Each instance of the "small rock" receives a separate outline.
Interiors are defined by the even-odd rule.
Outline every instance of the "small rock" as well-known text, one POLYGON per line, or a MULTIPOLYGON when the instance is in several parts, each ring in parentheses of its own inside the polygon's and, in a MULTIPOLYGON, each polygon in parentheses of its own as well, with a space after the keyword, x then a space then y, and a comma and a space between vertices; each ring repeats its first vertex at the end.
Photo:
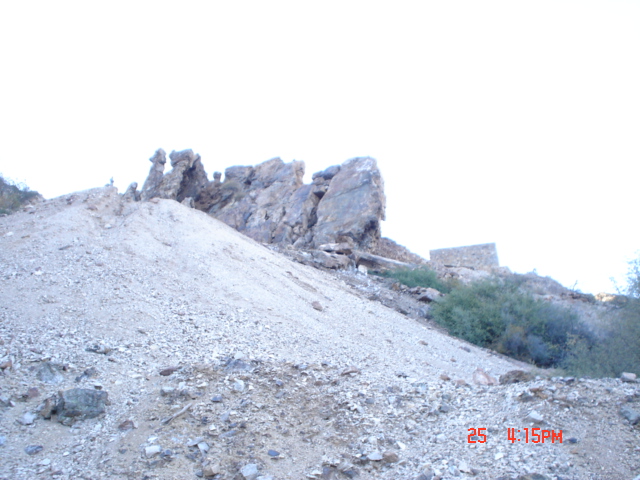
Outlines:
POLYGON ((53 384, 57 384, 63 381, 64 379, 63 375, 59 371, 60 367, 49 362, 44 362, 38 369, 36 375, 39 380, 45 383, 53 384))
POLYGON ((25 452, 29 455, 34 455, 42 451, 43 450, 43 446, 39 445, 30 445, 25 448, 25 452))
POLYGON ((270 457, 277 457, 281 454, 277 451, 273 450, 268 450, 268 452, 267 452, 270 457))
POLYGON ((152 445, 145 448, 145 454, 147 458, 152 457, 160 453, 161 453, 162 449, 160 445, 152 445))
POLYGON ((240 472, 244 478, 246 480, 256 480, 259 474, 258 468, 258 464, 248 464, 243 467, 242 468, 240 472))
POLYGON ((469 467, 468 465, 465 461, 461 461, 458 465, 458 469, 460 472, 467 473, 472 473, 472 471, 469 467))
POLYGON ((244 381, 239 379, 235 381, 232 387, 233 390, 239 393, 243 392, 244 391, 246 386, 244 381))
MULTIPOLYGON (((90 378, 96 375, 97 375, 97 371, 94 367, 90 367, 84 371, 82 375, 81 375, 75 378, 76 382, 80 382, 81 381, 85 378, 90 378)), ((110 360, 115 360, 112 358, 110 358, 110 360)))
POLYGON ((314 301, 313 303, 312 301, 312 306, 315 310, 319 311, 323 311, 323 307, 322 306, 318 301, 314 301))
MULTIPOLYGON (((444 295, 436 289, 428 287, 430 288, 425 288, 420 290, 417 295, 417 300, 421 302, 429 303, 440 300, 444 295)), ((468 347, 460 347, 469 352, 468 347)))
POLYGON ((207 453, 209 449, 209 446, 206 442, 202 441, 197 444, 197 446, 200 451, 203 455, 207 453))
POLYGON ((179 369, 180 368, 175 366, 173 367, 169 367, 162 370, 158 373, 162 376, 169 376, 179 369))
POLYGON ((640 413, 631 408, 627 405, 624 405, 620 410, 620 414, 625 418, 633 425, 637 424, 640 420, 640 413))
POLYGON ((353 366, 350 366, 342 371, 341 374, 342 376, 347 375, 360 373, 360 371, 357 367, 353 366))
POLYGON ((105 355, 111 352, 112 348, 108 346, 100 344, 95 344, 95 345, 85 348, 85 351, 100 354, 105 354, 105 355))
POLYGON ((239 372, 249 372, 253 370, 251 364, 244 361, 245 356, 242 352, 237 352, 234 357, 234 359, 230 360, 225 366, 224 371, 228 373, 239 372))
POLYGON ((175 388, 170 386, 162 386, 160 390, 161 397, 162 396, 169 396, 173 393, 175 392, 175 388))
POLYGON ((27 392, 27 397, 28 399, 32 399, 37 397, 41 394, 40 393, 37 387, 30 387, 27 392))
POLYGON ((372 461, 379 461, 383 459, 383 455, 379 451, 376 451, 369 453, 367 456, 368 459, 372 461))
POLYGON ((530 373, 522 370, 512 370, 500 376, 500 384, 508 384, 532 381, 533 377, 530 373))
POLYGON ((383 459, 385 463, 395 463, 399 461, 399 457, 397 453, 388 450, 388 451, 383 452, 383 459))
POLYGON ((498 381, 492 376, 487 373, 481 368, 477 368, 473 374, 473 380, 475 384, 482 385, 498 385, 498 381))
POLYGON ((219 403, 223 401, 223 396, 221 395, 216 395, 211 398, 211 402, 215 403, 219 403))
POLYGON ((104 391, 100 391, 87 389, 76 388, 60 392, 55 409, 58 416, 58 421, 66 425, 70 425, 77 420, 82 420, 96 417, 105 412, 105 406, 108 402, 108 393, 104 391))
POLYGON ((36 415, 30 412, 25 412, 20 419, 17 420, 20 424, 25 425, 32 425, 37 417, 36 415))
POLYGON ((134 421, 128 419, 119 424, 118 429, 122 431, 126 431, 131 430, 137 427, 134 421))
POLYGON ((528 414, 527 419, 528 419, 536 423, 540 423, 544 420, 543 416, 539 413, 537 411, 533 410, 528 414))
POLYGON ((430 469, 428 469, 418 476, 415 480, 433 480, 433 479, 435 475, 434 471, 430 469))
POLYGON ((637 377, 636 374, 628 372, 623 372, 620 377, 620 378, 623 382, 627 382, 632 383, 637 381, 637 377))
POLYGON ((199 443, 204 441, 204 437, 196 437, 195 439, 191 440, 191 439, 186 442, 186 444, 188 447, 192 447, 198 445, 199 443))
POLYGON ((452 379, 448 376, 449 375, 443 374, 441 376, 440 374, 440 379, 444 381, 448 381, 452 379))
POLYGON ((210 464, 203 467, 203 473, 204 477, 212 477, 221 473, 221 468, 219 464, 215 463, 216 464, 210 464))

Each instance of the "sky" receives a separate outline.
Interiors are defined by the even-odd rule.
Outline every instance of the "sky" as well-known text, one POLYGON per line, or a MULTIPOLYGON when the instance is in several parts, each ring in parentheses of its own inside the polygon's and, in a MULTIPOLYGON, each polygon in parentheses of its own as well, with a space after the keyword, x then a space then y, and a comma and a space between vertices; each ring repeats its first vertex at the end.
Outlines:
POLYGON ((307 175, 356 156, 376 157, 384 180, 388 206, 381 233, 427 258, 431 249, 496 242, 501 265, 521 273, 533 271, 585 292, 615 291, 612 276, 623 287, 628 261, 639 254, 638 191, 640 152, 640 2, 633 0, 377 1, 125 1, 60 1, 0 2, 0 173, 50 197, 107 184, 111 176, 122 193, 133 180, 141 185, 150 167, 149 158, 160 147, 168 151, 190 148, 199 153, 209 175, 233 165, 254 165, 274 157, 305 161, 307 175))

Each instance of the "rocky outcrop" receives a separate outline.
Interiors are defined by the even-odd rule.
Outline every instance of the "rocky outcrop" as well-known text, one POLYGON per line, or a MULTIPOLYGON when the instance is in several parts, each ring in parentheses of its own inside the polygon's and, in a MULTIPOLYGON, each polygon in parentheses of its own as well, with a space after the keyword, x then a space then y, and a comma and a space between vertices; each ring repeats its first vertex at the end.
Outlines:
POLYGON ((194 198, 208 183, 207 176, 199 156, 191 150, 173 151, 169 154, 172 170, 163 175, 166 158, 165 151, 159 148, 150 160, 153 164, 141 192, 141 199, 145 201, 154 198, 174 199, 181 203, 185 198, 194 198))
POLYGON ((141 195, 141 200, 145 201, 149 200, 155 196, 157 187, 159 186, 163 178, 164 167, 166 162, 166 152, 162 149, 158 149, 153 156, 149 159, 152 163, 152 166, 142 188, 141 195))
MULTIPOLYGON (((341 244, 367 251, 374 248, 380 238, 380 221, 385 218, 385 201, 383 181, 375 160, 368 157, 350 159, 341 165, 335 165, 313 175, 311 184, 304 184, 305 163, 300 161, 284 162, 278 157, 254 166, 235 166, 225 169, 224 182, 219 172, 214 172, 213 181, 209 181, 199 156, 188 150, 170 153, 172 170, 163 175, 166 155, 160 148, 151 159, 152 167, 139 196, 143 200, 158 198, 173 199, 208 213, 257 241, 268 244, 292 245, 299 249, 314 249, 313 257, 327 268, 341 268, 354 262, 340 258, 345 252, 332 252, 319 247, 324 245, 341 244)), ((138 198, 135 189, 127 192, 127 199, 138 198)))
MULTIPOLYGON (((380 237, 380 221, 385 219, 385 200, 383 182, 375 160, 368 157, 351 159, 342 164, 334 176, 331 171, 328 187, 317 208, 317 223, 314 233, 313 246, 349 239, 362 248, 367 249, 373 248, 380 237)), ((327 170, 321 174, 323 179, 327 180, 327 170)))

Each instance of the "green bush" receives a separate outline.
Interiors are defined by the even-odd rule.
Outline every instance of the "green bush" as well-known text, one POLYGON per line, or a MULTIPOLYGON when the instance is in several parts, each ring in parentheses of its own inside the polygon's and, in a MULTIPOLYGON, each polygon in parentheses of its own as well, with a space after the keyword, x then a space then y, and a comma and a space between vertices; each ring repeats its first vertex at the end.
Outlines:
POLYGON ((520 288, 520 282, 517 278, 507 279, 494 278, 455 288, 441 301, 434 305, 432 312, 435 321, 447 329, 449 333, 480 346, 489 348, 521 360, 534 363, 538 366, 545 367, 558 365, 566 356, 569 343, 577 338, 589 340, 590 336, 575 314, 564 308, 536 299, 529 293, 520 288))
POLYGON ((402 284, 412 288, 415 287, 434 288, 444 293, 448 292, 452 289, 450 285, 438 279, 436 272, 426 267, 421 267, 414 269, 399 269, 380 273, 379 275, 388 278, 393 278, 402 284))
POLYGON ((0 214, 10 214, 20 209, 24 205, 39 194, 37 191, 31 191, 25 184, 17 184, 10 180, 5 178, 0 173, 0 214))
POLYGON ((601 339, 596 342, 587 342, 583 339, 572 339, 570 352, 564 363, 565 370, 574 375, 597 377, 617 377, 623 372, 632 372, 640 375, 640 258, 629 263, 628 286, 626 292, 628 298, 622 307, 609 315, 609 321, 601 339))

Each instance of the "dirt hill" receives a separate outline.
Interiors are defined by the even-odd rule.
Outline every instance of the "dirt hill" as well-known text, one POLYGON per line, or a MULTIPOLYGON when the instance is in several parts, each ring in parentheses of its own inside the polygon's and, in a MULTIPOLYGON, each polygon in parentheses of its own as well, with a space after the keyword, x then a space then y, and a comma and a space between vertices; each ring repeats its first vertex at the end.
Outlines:
POLYGON ((110 187, 67 195, 41 203, 27 211, 0 218, 0 433, 0 479, 57 478, 187 479, 200 477, 224 479, 419 479, 444 478, 632 479, 640 473, 638 419, 639 385, 615 379, 598 381, 542 376, 494 386, 494 379, 508 380, 507 372, 528 367, 450 337, 367 298, 335 276, 292 261, 204 213, 167 199, 128 203, 110 187), (562 433, 562 442, 532 443, 531 428, 562 433), (470 428, 486 428, 487 442, 470 443, 470 428), (76 405, 68 390, 87 389, 76 405), (522 431, 514 444, 508 440, 508 427, 522 431))

